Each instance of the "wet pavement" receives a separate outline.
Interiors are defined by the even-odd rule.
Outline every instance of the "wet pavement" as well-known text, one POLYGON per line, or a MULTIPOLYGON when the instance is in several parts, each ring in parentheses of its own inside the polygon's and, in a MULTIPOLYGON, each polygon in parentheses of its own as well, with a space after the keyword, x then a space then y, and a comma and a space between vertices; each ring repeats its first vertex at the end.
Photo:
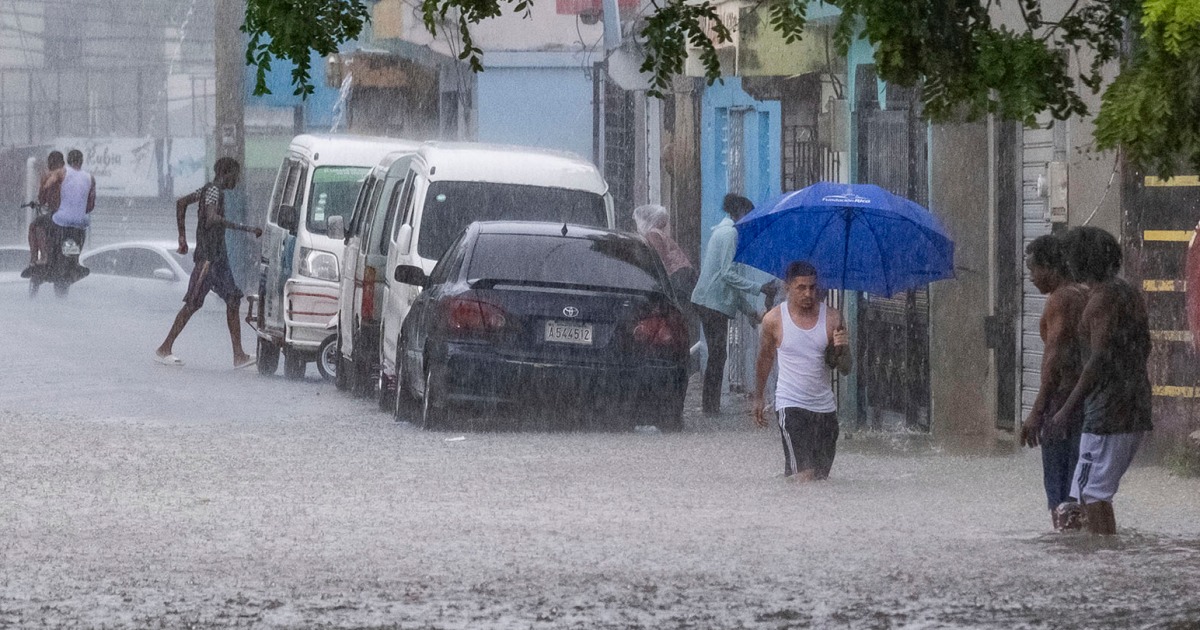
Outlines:
POLYGON ((321 382, 312 367, 304 383, 233 370, 221 308, 208 304, 184 333, 175 351, 189 363, 180 369, 157 365, 150 358, 178 305, 171 286, 79 284, 65 303, 47 296, 30 303, 18 283, 0 284, 0 325, 12 332, 10 360, 0 375, 0 627, 175 628, 261 627, 266 628, 942 628, 1200 628, 1200 480, 1173 477, 1163 468, 1137 467, 1128 474, 1116 506, 1123 534, 1111 540, 1049 533, 1036 452, 968 454, 909 436, 857 436, 842 441, 832 480, 808 485, 784 481, 778 434, 750 428, 743 400, 721 417, 701 417, 691 404, 686 432, 423 432, 321 382))

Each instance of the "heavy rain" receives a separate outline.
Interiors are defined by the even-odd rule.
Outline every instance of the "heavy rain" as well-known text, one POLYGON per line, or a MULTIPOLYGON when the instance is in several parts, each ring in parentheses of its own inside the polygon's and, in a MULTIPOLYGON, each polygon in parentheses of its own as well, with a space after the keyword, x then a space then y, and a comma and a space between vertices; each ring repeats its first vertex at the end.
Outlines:
MULTIPOLYGON (((875 44, 860 32, 845 50, 838 43, 839 3, 809 3, 804 39, 785 42, 765 4, 719 1, 704 26, 723 80, 707 83, 703 48, 693 38, 668 84, 638 69, 654 42, 647 20, 660 6, 631 0, 557 0, 472 24, 466 44, 452 11, 434 35, 414 0, 347 2, 366 9, 367 26, 328 55, 310 54, 312 94, 296 96, 294 64, 248 65, 243 19, 264 0, 0 0, 0 324, 9 334, 0 398, 0 628, 1200 628, 1200 422, 1197 418, 1200 184, 1192 171, 1160 173, 1092 140, 1099 94, 1084 95, 1093 111, 1039 112, 1027 125, 996 115, 930 118, 934 89, 888 81, 875 44), (469 46, 479 47, 484 71, 470 69, 469 46)), ((1028 24, 1015 6, 987 3, 996 23, 1028 24)), ((1040 11, 1066 19, 1079 2, 1039 0, 1040 11)))

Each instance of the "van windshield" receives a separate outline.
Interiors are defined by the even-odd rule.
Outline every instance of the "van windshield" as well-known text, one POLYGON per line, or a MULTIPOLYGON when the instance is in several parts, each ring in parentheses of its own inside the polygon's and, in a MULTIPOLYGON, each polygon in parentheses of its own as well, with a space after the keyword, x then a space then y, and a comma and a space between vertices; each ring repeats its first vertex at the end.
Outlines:
POLYGON ((370 171, 368 167, 324 166, 315 169, 312 177, 306 228, 313 233, 326 234, 328 219, 333 216, 342 216, 348 222, 354 208, 362 182, 370 171))
POLYGON ((587 191, 525 185, 454 181, 437 181, 430 184, 420 221, 419 256, 428 259, 438 259, 461 232, 472 222, 502 220, 525 221, 549 221, 596 227, 607 227, 607 214, 603 196, 587 191))

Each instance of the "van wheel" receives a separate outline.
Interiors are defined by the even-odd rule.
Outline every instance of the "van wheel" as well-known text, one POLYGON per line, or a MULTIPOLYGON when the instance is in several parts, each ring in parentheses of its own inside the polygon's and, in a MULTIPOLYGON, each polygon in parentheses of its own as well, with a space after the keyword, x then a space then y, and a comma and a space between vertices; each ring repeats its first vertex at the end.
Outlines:
POLYGON ((277 370, 280 356, 280 350, 278 346, 272 342, 261 337, 257 339, 256 354, 256 364, 259 374, 265 376, 273 376, 277 370))
POLYGON ((289 350, 284 353, 284 374, 285 378, 293 380, 299 380, 304 378, 307 365, 306 357, 300 351, 294 350, 289 350))
POLYGON ((338 390, 344 391, 349 388, 348 366, 342 354, 341 334, 340 330, 336 337, 336 348, 334 361, 335 361, 334 379, 335 385, 338 390))
POLYGON ((376 383, 371 377, 370 371, 370 362, 362 356, 363 354, 357 347, 352 351, 349 369, 349 380, 351 393, 358 397, 365 398, 371 394, 376 383))
POLYGON ((318 370, 322 377, 326 380, 335 380, 338 373, 338 356, 336 338, 331 336, 322 343, 318 350, 316 362, 318 370))
POLYGON ((389 383, 389 379, 383 374, 382 367, 378 372, 378 406, 381 411, 389 411, 393 409, 395 404, 396 392, 397 385, 394 383, 389 383))
POLYGON ((427 370, 425 377, 425 385, 423 394, 421 424, 423 430, 438 430, 446 426, 448 417, 448 402, 445 398, 442 389, 443 385, 437 381, 441 379, 431 370, 427 370))

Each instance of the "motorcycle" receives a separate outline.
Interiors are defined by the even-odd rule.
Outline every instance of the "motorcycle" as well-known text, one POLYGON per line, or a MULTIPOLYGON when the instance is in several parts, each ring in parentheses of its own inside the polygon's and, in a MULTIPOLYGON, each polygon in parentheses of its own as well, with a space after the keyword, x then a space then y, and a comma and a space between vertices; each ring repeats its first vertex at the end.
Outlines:
POLYGON ((30 287, 29 292, 31 297, 37 295, 42 284, 53 284, 57 296, 64 297, 68 294, 70 286, 88 275, 89 270, 79 264, 81 248, 86 233, 84 229, 58 226, 50 220, 51 210, 47 207, 33 201, 20 207, 33 209, 37 214, 35 221, 41 228, 41 241, 38 254, 38 263, 31 266, 29 272, 30 287))

